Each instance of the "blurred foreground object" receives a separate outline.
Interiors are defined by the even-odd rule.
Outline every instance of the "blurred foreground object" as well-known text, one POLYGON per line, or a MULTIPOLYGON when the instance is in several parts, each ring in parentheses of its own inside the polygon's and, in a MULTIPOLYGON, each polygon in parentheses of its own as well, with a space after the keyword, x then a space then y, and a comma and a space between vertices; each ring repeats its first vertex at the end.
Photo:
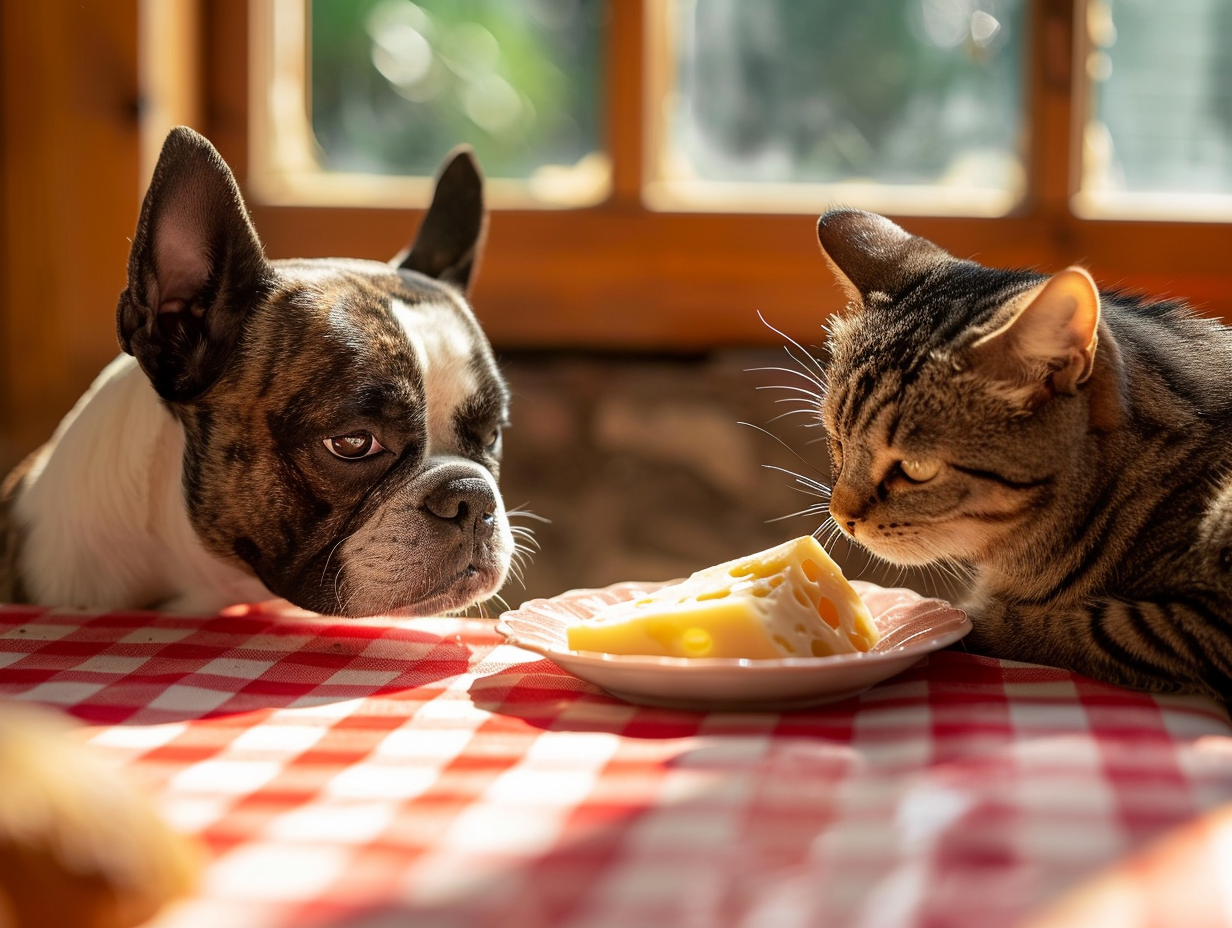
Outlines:
POLYGON ((197 869, 197 852, 188 841, 171 831, 135 787, 73 739, 72 725, 62 716, 26 705, 0 701, 0 928, 125 928, 149 920, 166 902, 191 890, 197 869))
POLYGON ((1075 888, 1034 919, 1027 922, 1024 928, 1221 928, 1227 924, 1232 907, 1232 805, 1225 805, 1169 832, 1152 845, 1075 888))

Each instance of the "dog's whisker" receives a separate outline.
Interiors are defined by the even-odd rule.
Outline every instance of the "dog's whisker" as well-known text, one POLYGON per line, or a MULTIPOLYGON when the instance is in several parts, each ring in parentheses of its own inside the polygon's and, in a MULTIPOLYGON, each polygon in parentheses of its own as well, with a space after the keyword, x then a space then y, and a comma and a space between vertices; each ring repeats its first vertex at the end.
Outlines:
POLYGON ((340 539, 332 546, 323 566, 320 582, 324 584, 330 561, 338 548, 348 540, 358 533, 352 533, 340 539))
POLYGON ((546 524, 552 524, 550 519, 520 506, 506 510, 506 514, 507 518, 528 518, 546 524))

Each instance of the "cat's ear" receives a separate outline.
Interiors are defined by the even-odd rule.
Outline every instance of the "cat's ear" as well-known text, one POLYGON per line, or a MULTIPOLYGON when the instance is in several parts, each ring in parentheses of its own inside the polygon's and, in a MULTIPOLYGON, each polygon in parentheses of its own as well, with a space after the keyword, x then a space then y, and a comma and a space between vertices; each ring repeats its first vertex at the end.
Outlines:
POLYGON ((1071 267, 1056 274, 1017 300, 1011 318, 997 329, 983 336, 972 345, 971 351, 976 362, 1003 379, 1049 387, 1057 393, 1074 394, 1092 373, 1097 345, 1101 305, 1098 288, 1087 271, 1079 267, 1071 267))
POLYGON ((946 251, 925 239, 912 235, 887 218, 876 214, 853 209, 832 209, 819 218, 817 232, 823 254, 843 289, 853 302, 860 303, 871 294, 880 292, 892 297, 940 260, 952 260, 946 251))

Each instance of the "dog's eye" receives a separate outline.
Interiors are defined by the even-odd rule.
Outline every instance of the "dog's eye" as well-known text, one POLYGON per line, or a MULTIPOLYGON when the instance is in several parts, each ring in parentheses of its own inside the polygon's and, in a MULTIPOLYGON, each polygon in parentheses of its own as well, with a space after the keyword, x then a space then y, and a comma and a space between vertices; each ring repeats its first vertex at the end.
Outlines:
POLYGON ((498 425, 489 430, 480 432, 478 436, 483 447, 488 450, 493 450, 499 446, 502 435, 502 430, 498 425))
POLYGON ((357 460, 369 457, 385 450, 373 435, 365 430, 342 436, 337 436, 325 439, 323 443, 329 452, 340 459, 349 460, 357 460))

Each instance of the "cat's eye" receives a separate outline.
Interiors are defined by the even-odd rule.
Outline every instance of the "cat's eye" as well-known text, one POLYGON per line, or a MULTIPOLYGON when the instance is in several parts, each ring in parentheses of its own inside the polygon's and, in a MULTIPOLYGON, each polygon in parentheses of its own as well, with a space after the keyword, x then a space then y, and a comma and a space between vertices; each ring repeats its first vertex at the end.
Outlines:
POLYGON ((902 473, 908 480, 917 483, 923 483, 931 480, 937 476, 940 471, 940 462, 929 459, 904 459, 899 466, 902 473))
POLYGON ((322 442, 331 454, 340 459, 352 461, 364 459, 375 455, 386 450, 369 431, 359 431, 345 435, 327 438, 322 442))

